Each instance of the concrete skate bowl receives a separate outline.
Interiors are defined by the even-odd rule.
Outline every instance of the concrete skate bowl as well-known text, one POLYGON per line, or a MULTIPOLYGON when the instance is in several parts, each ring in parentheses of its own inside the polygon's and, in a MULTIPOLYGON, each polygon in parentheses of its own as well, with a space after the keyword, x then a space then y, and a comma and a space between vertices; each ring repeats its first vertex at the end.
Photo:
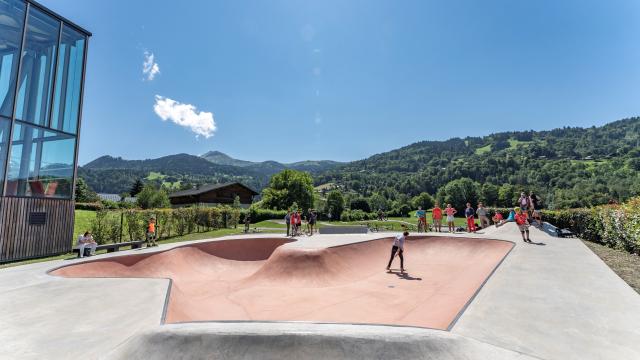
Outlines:
POLYGON ((171 278, 172 282, 165 322, 170 323, 231 320, 240 321, 300 321, 334 323, 359 323, 415 326, 447 330, 513 246, 513 242, 464 238, 422 237, 406 240, 404 260, 407 273, 398 272, 399 258, 395 258, 391 273, 385 271, 393 239, 387 238, 329 248, 309 249, 285 245, 286 239, 249 239, 216 241, 185 246, 158 253, 115 257, 68 266, 54 270, 52 274, 65 277, 102 277, 171 278))

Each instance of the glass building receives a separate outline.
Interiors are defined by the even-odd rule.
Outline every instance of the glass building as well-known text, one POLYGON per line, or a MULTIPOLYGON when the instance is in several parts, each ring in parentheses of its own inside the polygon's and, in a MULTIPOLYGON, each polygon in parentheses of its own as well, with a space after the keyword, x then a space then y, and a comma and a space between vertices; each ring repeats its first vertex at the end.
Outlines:
POLYGON ((35 2, 30 0, 0 0, 0 261, 14 260, 70 250, 73 224, 73 203, 84 79, 88 40, 90 33, 35 2), (67 246, 53 246, 46 250, 48 239, 29 239, 24 237, 35 236, 40 233, 57 236, 57 232, 66 233, 67 246), (34 242, 34 244, 16 244, 22 242, 34 242))

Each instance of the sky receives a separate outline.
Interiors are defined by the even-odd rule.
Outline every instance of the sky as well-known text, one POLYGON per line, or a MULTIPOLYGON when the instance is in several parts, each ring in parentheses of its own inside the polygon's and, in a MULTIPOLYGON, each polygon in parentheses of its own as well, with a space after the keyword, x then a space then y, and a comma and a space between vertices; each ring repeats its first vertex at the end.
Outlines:
POLYGON ((177 153, 201 154, 214 149, 240 159, 256 161, 271 160, 286 162, 323 159, 351 161, 425 140, 438 140, 516 130, 542 130, 565 126, 597 126, 640 113, 640 3, 635 0, 544 0, 350 1, 346 0, 292 1, 207 1, 39 0, 44 5, 93 33, 89 47, 79 159, 81 165, 105 154, 130 159, 154 158, 177 153))

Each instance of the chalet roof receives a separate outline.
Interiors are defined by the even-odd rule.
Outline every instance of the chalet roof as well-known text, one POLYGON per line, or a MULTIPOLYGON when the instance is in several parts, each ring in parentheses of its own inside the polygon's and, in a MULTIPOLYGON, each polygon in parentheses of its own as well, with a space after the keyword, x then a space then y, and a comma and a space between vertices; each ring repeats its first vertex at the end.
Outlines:
POLYGON ((258 193, 252 189, 245 185, 239 182, 227 182, 229 183, 213 184, 203 185, 198 188, 179 191, 169 194, 170 198, 186 196, 193 196, 202 194, 210 191, 219 189, 227 187, 233 185, 238 185, 245 188, 254 195, 258 195, 258 193))

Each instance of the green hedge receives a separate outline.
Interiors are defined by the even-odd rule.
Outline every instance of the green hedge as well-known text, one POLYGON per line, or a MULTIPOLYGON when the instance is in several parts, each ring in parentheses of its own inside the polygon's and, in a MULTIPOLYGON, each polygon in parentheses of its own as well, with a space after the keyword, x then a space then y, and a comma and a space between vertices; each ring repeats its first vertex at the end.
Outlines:
POLYGON ((237 227, 240 221, 240 210, 227 206, 206 208, 187 208, 140 210, 136 209, 114 210, 99 209, 91 223, 91 230, 97 242, 101 244, 123 241, 141 240, 145 238, 148 221, 152 217, 156 219, 156 229, 158 239, 180 236, 196 232, 210 231, 216 229, 237 227))

